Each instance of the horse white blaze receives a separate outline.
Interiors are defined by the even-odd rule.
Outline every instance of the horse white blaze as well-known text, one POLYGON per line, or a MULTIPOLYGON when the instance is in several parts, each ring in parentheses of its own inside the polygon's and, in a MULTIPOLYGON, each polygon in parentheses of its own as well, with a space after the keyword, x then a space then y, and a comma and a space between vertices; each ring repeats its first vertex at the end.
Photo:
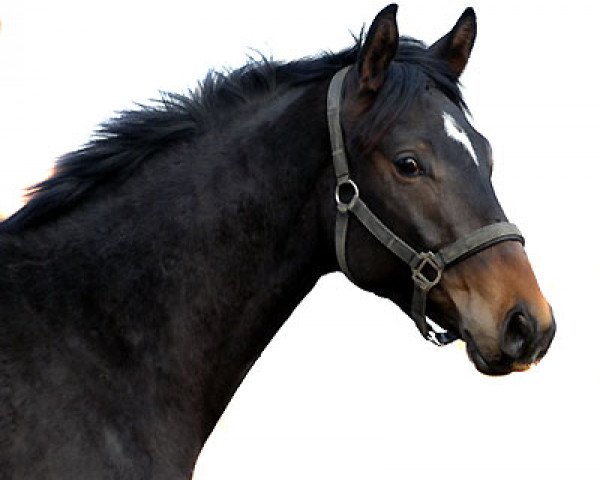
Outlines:
POLYGON ((477 166, 479 166, 479 162, 476 153, 470 140, 468 136, 464 130, 458 125, 456 121, 451 115, 446 112, 443 112, 442 117, 443 117, 444 125, 445 130, 448 136, 454 140, 462 145, 470 155, 477 166))

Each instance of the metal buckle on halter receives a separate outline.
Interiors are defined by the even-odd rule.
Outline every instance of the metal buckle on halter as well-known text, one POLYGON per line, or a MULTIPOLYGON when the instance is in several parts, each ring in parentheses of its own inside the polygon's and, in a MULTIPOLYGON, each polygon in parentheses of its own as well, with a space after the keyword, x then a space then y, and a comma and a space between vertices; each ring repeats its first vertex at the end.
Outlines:
POLYGON ((422 252, 418 254, 419 261, 416 267, 412 268, 412 278, 416 286, 427 292, 440 281, 444 267, 440 265, 436 255, 434 253, 429 251, 430 252, 422 252), (427 267, 429 267, 434 270, 435 276, 433 279, 428 278, 422 270, 427 267))
POLYGON ((346 179, 339 180, 335 190, 335 199, 337 206, 338 211, 342 213, 346 213, 347 211, 352 209, 356 202, 359 197, 359 191, 357 185, 349 178, 344 178, 346 179), (347 202, 342 200, 340 196, 340 189, 347 185, 349 185, 353 190, 351 198, 347 202))
POLYGON ((428 332, 426 339, 435 345, 439 347, 441 347, 445 345, 438 337, 438 333, 432 329, 428 332))

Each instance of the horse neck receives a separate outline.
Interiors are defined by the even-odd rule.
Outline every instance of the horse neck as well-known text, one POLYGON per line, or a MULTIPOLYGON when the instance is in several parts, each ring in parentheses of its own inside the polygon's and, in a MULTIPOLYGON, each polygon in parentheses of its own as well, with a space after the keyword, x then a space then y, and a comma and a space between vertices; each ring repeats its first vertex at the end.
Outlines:
MULTIPOLYGON (((162 458, 170 451, 170 463, 188 469, 244 376, 285 320, 322 274, 332 269, 333 248, 323 228, 323 203, 333 186, 325 108, 326 84, 287 91, 249 114, 244 114, 217 135, 206 135, 151 161, 112 198, 95 199, 52 224, 21 235, 6 252, 1 264, 12 270, 4 278, 13 303, 3 305, 4 317, 10 314, 19 355, 27 355, 31 370, 38 370, 47 393, 59 388, 52 379, 68 376, 75 386, 86 376, 86 393, 78 392, 80 400, 98 406, 99 424, 107 425, 111 440, 123 434, 123 425, 109 422, 106 412, 121 411, 110 418, 126 418, 127 439, 162 458), (165 201, 177 193, 185 197, 166 205, 165 201), (172 173, 174 158, 179 169, 172 173), (131 401, 123 402, 123 391, 131 401), (46 373, 60 370, 61 376, 46 373)), ((69 413, 56 407, 56 422, 69 413)), ((55 406, 58 402, 39 396, 40 410, 45 400, 55 406)))
POLYGON ((203 401, 211 418, 205 422, 213 426, 237 387, 267 344, 307 293, 312 289, 319 277, 333 269, 333 247, 329 244, 330 237, 324 229, 328 215, 322 209, 328 194, 333 199, 333 178, 326 121, 326 84, 319 88, 287 92, 278 102, 256 113, 244 126, 254 132, 251 136, 231 136, 231 144, 248 146, 241 156, 249 158, 250 166, 244 161, 236 164, 233 170, 254 176, 250 189, 262 193, 252 201, 239 203, 232 199, 224 201, 235 206, 243 215, 230 221, 224 229, 235 234, 223 237, 224 262, 230 265, 219 282, 210 282, 223 298, 218 307, 220 323, 208 322, 218 341, 205 356, 218 364, 214 368, 202 370, 209 387, 203 390, 203 401), (257 238, 256 226, 261 233, 257 238))

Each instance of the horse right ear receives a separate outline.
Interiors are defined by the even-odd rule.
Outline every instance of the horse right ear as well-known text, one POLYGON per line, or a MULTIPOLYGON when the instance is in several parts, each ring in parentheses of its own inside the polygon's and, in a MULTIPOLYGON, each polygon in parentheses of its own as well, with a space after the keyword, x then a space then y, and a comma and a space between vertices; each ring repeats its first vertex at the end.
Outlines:
POLYGON ((374 93, 378 91, 384 83, 387 73, 388 68, 395 55, 398 48, 399 40, 398 28, 396 22, 397 4, 391 4, 379 12, 369 29, 364 44, 359 53, 357 65, 359 78, 359 89, 361 93, 374 93))

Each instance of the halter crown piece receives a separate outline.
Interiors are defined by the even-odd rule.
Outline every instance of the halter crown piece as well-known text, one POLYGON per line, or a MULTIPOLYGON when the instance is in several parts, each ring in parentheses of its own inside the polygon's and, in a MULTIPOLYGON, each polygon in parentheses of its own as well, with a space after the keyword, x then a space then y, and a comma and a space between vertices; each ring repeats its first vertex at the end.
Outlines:
POLYGON ((340 119, 341 99, 345 77, 350 67, 348 66, 337 72, 332 79, 328 90, 327 111, 334 169, 336 180, 335 198, 337 209, 335 232, 335 245, 337 259, 341 269, 349 279, 353 281, 347 262, 346 249, 346 241, 349 218, 351 212, 361 224, 387 248, 411 268, 414 285, 413 290, 410 315, 424 338, 439 346, 448 344, 459 338, 454 332, 440 332, 433 330, 426 318, 427 293, 440 281, 443 272, 446 267, 490 246, 506 241, 517 241, 524 244, 524 239, 517 227, 509 222, 494 223, 478 229, 435 252, 418 252, 397 236, 370 210, 360 197, 358 187, 350 176, 340 119), (351 198, 347 201, 341 198, 341 189, 352 192, 351 198))

